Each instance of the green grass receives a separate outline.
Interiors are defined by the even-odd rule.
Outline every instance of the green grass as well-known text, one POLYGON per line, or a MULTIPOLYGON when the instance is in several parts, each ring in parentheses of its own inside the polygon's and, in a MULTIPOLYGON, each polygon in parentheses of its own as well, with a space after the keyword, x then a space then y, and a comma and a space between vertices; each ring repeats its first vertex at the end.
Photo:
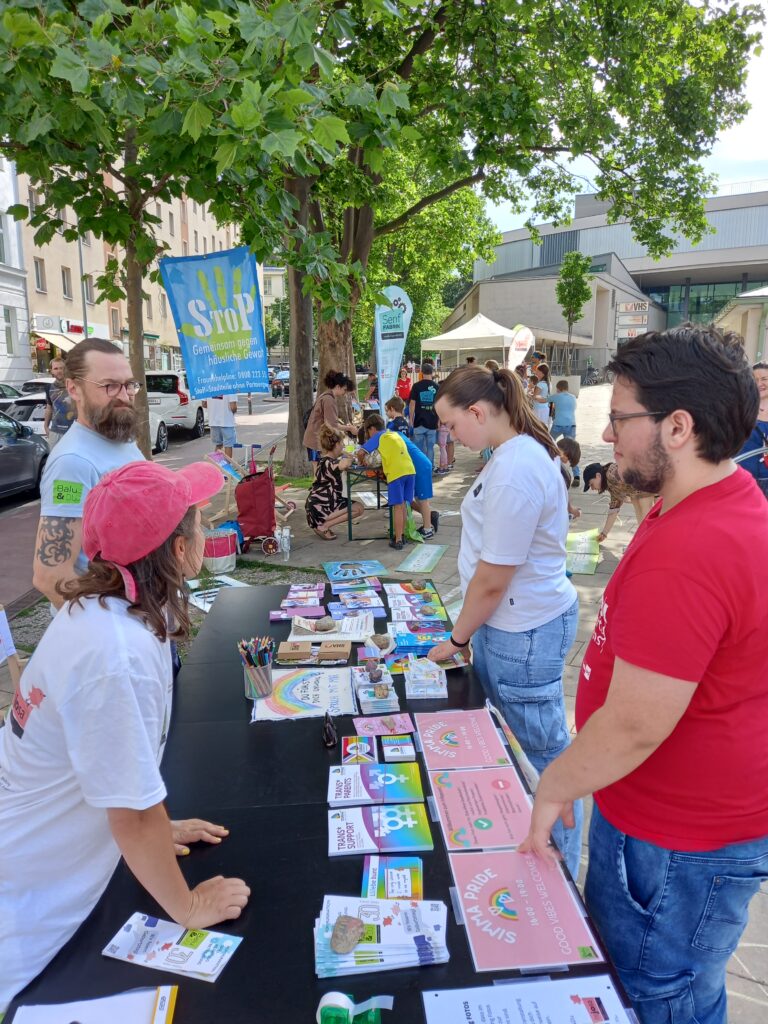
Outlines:
POLYGON ((287 484, 292 487, 304 489, 308 489, 312 486, 313 476, 293 477, 284 476, 280 474, 276 474, 275 479, 275 485, 279 486, 287 484))
POLYGON ((236 568, 246 570, 251 570, 256 569, 267 572, 282 574, 288 571, 310 574, 317 576, 323 574, 321 570, 316 568, 296 566, 285 562, 271 562, 256 560, 237 559, 236 568))
POLYGON ((14 621, 21 619, 27 618, 34 614, 40 605, 48 602, 48 598, 42 598, 31 606, 21 611, 14 616, 14 621))

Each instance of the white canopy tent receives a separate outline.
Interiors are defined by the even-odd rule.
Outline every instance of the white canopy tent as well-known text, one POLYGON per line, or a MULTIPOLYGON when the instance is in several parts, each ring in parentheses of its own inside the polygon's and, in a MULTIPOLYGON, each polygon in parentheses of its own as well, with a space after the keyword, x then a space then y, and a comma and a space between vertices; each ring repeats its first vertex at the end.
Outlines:
POLYGON ((530 329, 520 324, 512 328, 505 327, 491 320, 481 313, 477 313, 473 318, 456 328, 443 334, 421 341, 422 357, 424 350, 456 353, 458 363, 461 352, 472 352, 478 350, 500 350, 502 355, 501 365, 510 366, 514 357, 515 364, 520 362, 535 342, 534 334, 530 329))

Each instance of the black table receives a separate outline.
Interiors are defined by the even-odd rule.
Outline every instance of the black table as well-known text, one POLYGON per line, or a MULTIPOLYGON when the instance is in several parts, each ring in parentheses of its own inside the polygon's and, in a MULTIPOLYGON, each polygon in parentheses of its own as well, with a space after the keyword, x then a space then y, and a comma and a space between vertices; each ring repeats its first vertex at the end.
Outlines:
MULTIPOLYGON (((290 622, 268 624, 268 610, 278 607, 286 587, 223 589, 209 613, 178 678, 171 730, 162 767, 171 817, 198 816, 227 825, 232 833, 219 847, 199 843, 180 864, 190 886, 216 874, 243 877, 252 889, 250 903, 239 920, 218 927, 246 939, 214 985, 101 957, 101 949, 135 910, 167 918, 121 862, 100 902, 72 939, 12 1005, 5 1023, 10 1024, 17 1003, 52 1003, 108 995, 136 987, 178 983, 177 1019, 184 1024, 240 1024, 296 1024, 313 1021, 321 994, 335 989, 351 993, 358 1002, 378 993, 395 995, 392 1024, 414 1024, 424 1020, 421 990, 490 984, 494 977, 514 977, 518 971, 494 975, 475 973, 464 929, 456 924, 449 905, 447 944, 451 955, 448 964, 318 981, 314 973, 313 924, 325 894, 351 894, 360 892, 363 857, 327 857, 327 769, 340 761, 340 746, 329 751, 321 744, 321 719, 249 724, 251 704, 244 698, 242 668, 236 648, 237 639, 269 632, 278 641, 288 637, 290 622)), ((448 701, 416 701, 418 712, 480 706, 485 696, 470 667, 448 672, 448 701)), ((450 869, 438 826, 432 825, 434 852, 423 852, 425 897, 449 901, 450 869)), ((337 719, 340 736, 354 734, 351 717, 337 719)), ((601 973, 606 965, 578 968, 578 974, 601 973)), ((395 677, 402 708, 406 708, 401 677, 395 677)), ((423 786, 428 793, 423 763, 419 760, 423 786)))
MULTIPOLYGON (((360 482, 370 484, 374 479, 376 486, 376 498, 377 502, 376 509, 379 510, 383 507, 381 503, 382 496, 381 484, 387 482, 381 472, 372 470, 368 467, 362 466, 353 466, 343 472, 346 479, 347 516, 348 541, 353 541, 353 529, 352 504, 354 497, 352 490, 353 485, 360 482)), ((372 538, 361 538, 364 539, 389 539, 393 536, 392 529, 392 511, 391 506, 387 505, 389 517, 388 535, 372 538)))

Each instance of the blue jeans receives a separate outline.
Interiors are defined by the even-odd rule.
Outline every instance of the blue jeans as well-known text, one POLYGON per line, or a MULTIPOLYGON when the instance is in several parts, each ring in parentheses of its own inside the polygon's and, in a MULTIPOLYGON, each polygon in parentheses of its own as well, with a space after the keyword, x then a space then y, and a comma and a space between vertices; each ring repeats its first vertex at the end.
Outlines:
POLYGON ((434 449, 437 443, 437 429, 431 429, 421 426, 415 426, 413 432, 413 442, 429 459, 434 468, 434 449))
MULTIPOLYGON (((570 738, 566 720, 562 683, 565 658, 575 639, 578 622, 578 602, 574 601, 568 610, 540 627, 522 632, 509 632, 486 625, 481 626, 472 637, 473 665, 488 697, 501 712, 534 766, 540 773, 569 746, 570 738)), ((560 820, 556 823, 552 835, 573 877, 577 878, 580 864, 583 811, 581 800, 574 804, 575 828, 566 830, 560 820)))
POLYGON ((575 439, 576 433, 576 428, 575 424, 571 425, 564 425, 556 423, 553 423, 550 430, 552 438, 556 441, 560 437, 562 436, 575 439))
POLYGON ((589 862, 585 890, 586 905, 602 936, 642 1024, 727 1024, 725 980, 727 963, 747 925, 749 902, 768 875, 768 837, 704 852, 678 852, 624 835, 609 823, 594 804, 589 837, 589 862))

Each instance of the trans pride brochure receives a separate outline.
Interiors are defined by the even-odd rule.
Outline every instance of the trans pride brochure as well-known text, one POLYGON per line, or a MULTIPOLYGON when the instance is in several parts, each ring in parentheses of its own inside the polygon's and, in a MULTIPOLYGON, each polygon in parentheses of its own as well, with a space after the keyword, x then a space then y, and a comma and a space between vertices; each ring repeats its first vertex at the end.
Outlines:
POLYGON ((105 956, 159 970, 169 971, 209 982, 216 981, 243 938, 207 930, 187 929, 174 923, 135 912, 102 951, 105 956))
POLYGON ((448 961, 449 955, 446 945, 447 906, 439 901, 373 899, 365 897, 326 895, 314 931, 316 974, 321 978, 365 973, 416 966, 427 966, 448 961), (338 954, 331 951, 330 941, 335 921, 342 915, 357 917, 365 923, 365 930, 360 941, 349 954, 338 954))
POLYGON ((533 1021, 543 1024, 634 1024, 635 1018, 629 1015, 609 975, 599 974, 585 977, 551 978, 515 982, 511 985, 499 985, 438 991, 426 991, 422 993, 427 1024, 528 1024, 533 1021))
POLYGON ((489 711, 482 709, 415 714, 415 721, 427 769, 431 771, 445 769, 482 768, 510 764, 511 760, 503 744, 489 711))
POLYGON ((512 765, 477 769, 429 772, 430 784, 442 831, 448 851, 506 848, 518 846, 528 834, 531 817, 531 804, 515 769, 512 765))
POLYGON ((604 957, 586 919, 584 910, 558 863, 514 851, 493 852, 483 851, 448 854, 476 971, 495 971, 604 963, 604 957))
POLYGON ((329 768, 328 801, 330 807, 347 807, 360 805, 422 802, 424 798, 418 765, 411 763, 394 766, 377 764, 369 765, 337 765, 329 768))
POLYGON ((329 856, 336 856, 379 853, 408 853, 434 849, 424 803, 341 808, 328 811, 329 842, 328 847, 329 856))

